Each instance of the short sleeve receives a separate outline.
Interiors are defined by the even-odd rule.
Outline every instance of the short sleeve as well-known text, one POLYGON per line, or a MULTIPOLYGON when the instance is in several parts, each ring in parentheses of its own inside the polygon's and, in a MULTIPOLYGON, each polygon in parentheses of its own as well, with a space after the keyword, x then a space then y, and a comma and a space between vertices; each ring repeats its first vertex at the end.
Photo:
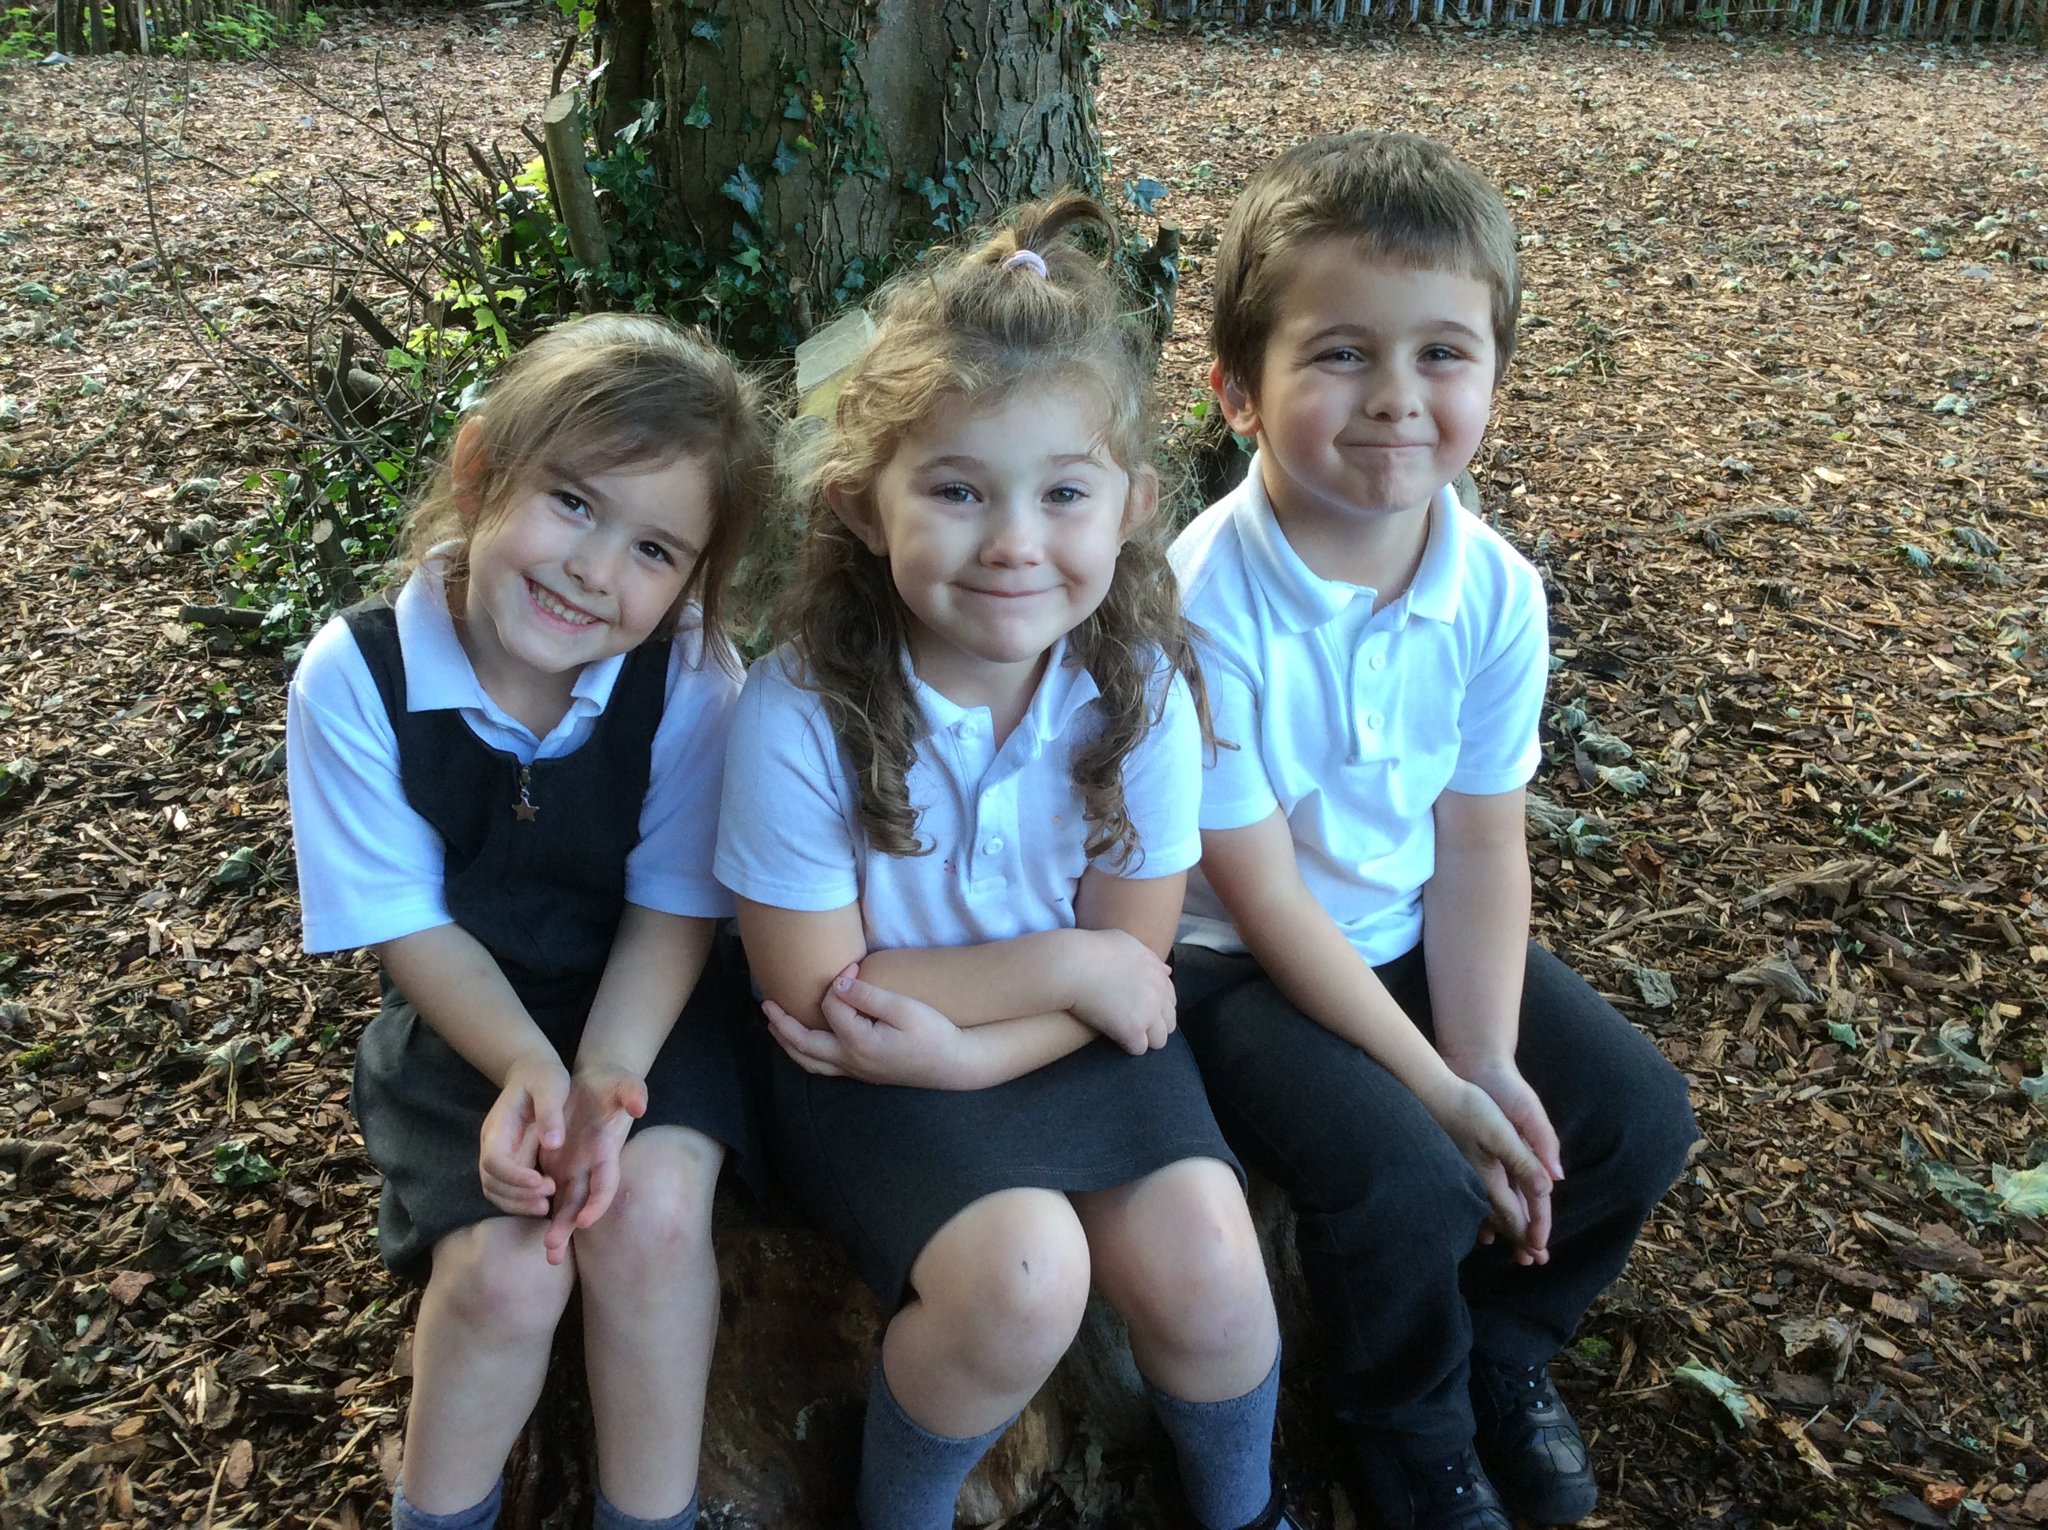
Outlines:
POLYGON ((1261 716, 1259 692, 1254 680, 1240 664, 1205 643, 1201 655, 1216 746, 1203 771, 1199 828, 1212 831, 1242 828, 1266 820, 1279 805, 1265 767, 1260 730, 1261 716))
POLYGON ((1467 680, 1458 715, 1459 752, 1447 788, 1465 795, 1494 795, 1524 787, 1534 775, 1541 758, 1540 723, 1548 677, 1547 610, 1539 575, 1518 560, 1512 568, 1509 599, 1505 600, 1480 665, 1467 680))
POLYGON ((1158 878, 1186 871, 1200 859, 1199 819, 1202 787, 1202 740, 1199 720, 1185 680, 1176 672, 1167 679, 1161 718, 1132 749, 1123 764, 1124 807, 1137 833, 1139 852, 1125 863, 1108 856, 1096 858, 1091 864, 1107 874, 1134 879, 1158 878))
POLYGON ((345 622, 338 618, 325 625, 309 646, 289 689, 287 716, 287 774, 306 950, 317 953, 375 944, 453 922, 443 897, 444 857, 440 836, 406 801, 400 776, 397 740, 376 684, 345 622))
POLYGON ((788 671, 789 659, 780 651, 759 661, 750 673, 734 713, 728 744, 715 864, 717 878, 734 893, 758 903, 806 913, 843 908, 859 899, 858 850, 846 805, 844 773, 820 697, 798 685, 788 671))
POLYGON ((653 741, 649 784, 640 819, 641 838, 627 858, 625 897, 635 905, 674 915, 715 918, 732 913, 732 898, 713 873, 730 720, 740 691, 736 677, 712 658, 703 658, 700 644, 678 640, 672 647, 664 714, 653 741))

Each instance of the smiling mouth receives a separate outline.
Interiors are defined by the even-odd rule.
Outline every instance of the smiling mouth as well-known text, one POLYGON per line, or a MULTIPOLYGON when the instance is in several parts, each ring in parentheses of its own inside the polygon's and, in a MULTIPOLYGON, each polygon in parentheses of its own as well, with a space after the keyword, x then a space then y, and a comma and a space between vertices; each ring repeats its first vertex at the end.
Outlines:
POLYGON ((969 593, 996 600, 1018 600, 1049 593, 1048 589, 1012 590, 1002 590, 962 586, 969 593))
POLYGON ((544 613, 567 624, 580 627, 598 624, 599 618, 564 601, 543 586, 529 578, 527 582, 530 595, 535 605, 544 613))

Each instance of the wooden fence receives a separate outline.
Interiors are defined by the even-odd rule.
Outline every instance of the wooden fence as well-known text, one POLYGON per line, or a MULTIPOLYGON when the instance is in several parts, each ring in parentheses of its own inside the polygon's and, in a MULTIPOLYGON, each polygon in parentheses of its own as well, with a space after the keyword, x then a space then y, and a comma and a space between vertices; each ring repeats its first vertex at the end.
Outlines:
POLYGON ((1246 23, 1272 21, 1319 23, 1333 27, 1375 22, 1486 25, 1595 25, 1656 28, 1685 27, 1742 33, 1763 31, 1945 41, 2048 41, 2048 0, 1152 0, 1149 9, 1162 21, 1246 23))
POLYGON ((215 32, 219 51, 232 52, 238 42, 253 49, 293 37, 303 21, 302 0, 53 0, 50 28, 58 51, 73 56, 114 52, 151 53, 160 51, 172 39, 215 32))

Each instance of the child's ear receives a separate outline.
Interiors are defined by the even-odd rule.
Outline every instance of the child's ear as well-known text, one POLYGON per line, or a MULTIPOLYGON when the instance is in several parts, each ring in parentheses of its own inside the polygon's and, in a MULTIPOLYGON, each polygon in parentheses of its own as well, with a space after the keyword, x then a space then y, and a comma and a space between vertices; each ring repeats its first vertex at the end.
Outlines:
POLYGON ((450 460, 450 480, 457 509, 466 521, 475 521, 482 507, 482 488, 488 465, 488 450, 482 430, 476 420, 470 419, 460 423, 450 460))
POLYGON ((1157 512, 1159 500, 1159 479, 1155 469, 1147 464, 1131 473, 1120 534, 1127 539, 1147 524, 1157 512))
POLYGON ((877 557, 887 557, 886 533, 879 520, 872 512, 867 495, 857 492, 845 485, 830 485, 824 491, 826 502, 837 518, 877 557))
POLYGON ((1210 373, 1210 383, 1226 422, 1235 434, 1250 439, 1260 434, 1257 407, 1247 392, 1234 380, 1227 376, 1220 361, 1213 364, 1210 373))

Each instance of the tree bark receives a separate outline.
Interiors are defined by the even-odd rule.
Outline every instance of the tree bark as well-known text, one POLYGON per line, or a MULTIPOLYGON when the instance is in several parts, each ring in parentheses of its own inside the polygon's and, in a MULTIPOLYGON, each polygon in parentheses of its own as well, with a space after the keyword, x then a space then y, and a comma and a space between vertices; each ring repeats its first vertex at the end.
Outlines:
POLYGON ((763 0, 737 11, 684 0, 605 0, 599 16, 605 67, 596 88, 597 153, 609 152, 622 128, 638 120, 642 99, 659 103, 653 127, 636 139, 662 189, 662 233, 716 261, 755 251, 762 270, 783 278, 797 337, 872 283, 899 252, 954 232, 1015 202, 1071 185, 1099 191, 1099 148, 1092 108, 1095 69, 1083 6, 1034 5, 1027 0, 763 0))

